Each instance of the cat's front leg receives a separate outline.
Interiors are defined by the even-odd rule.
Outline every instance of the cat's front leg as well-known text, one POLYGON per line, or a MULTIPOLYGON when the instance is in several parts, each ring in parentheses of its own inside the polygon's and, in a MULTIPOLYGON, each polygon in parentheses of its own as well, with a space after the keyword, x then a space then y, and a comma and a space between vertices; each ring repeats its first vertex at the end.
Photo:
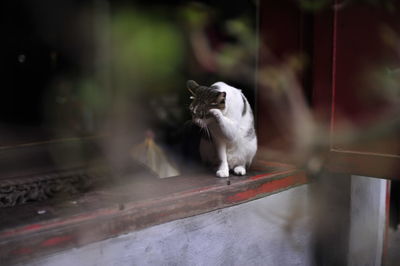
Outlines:
POLYGON ((221 110, 217 109, 210 109, 209 112, 215 119, 219 127, 224 138, 228 140, 228 141, 232 141, 236 138, 237 134, 237 123, 226 117, 222 114, 221 110))
POLYGON ((217 171, 216 174, 217 177, 224 178, 229 176, 229 168, 227 160, 226 147, 226 143, 223 141, 219 139, 216 139, 215 141, 217 153, 218 153, 218 157, 220 161, 220 163, 217 171))

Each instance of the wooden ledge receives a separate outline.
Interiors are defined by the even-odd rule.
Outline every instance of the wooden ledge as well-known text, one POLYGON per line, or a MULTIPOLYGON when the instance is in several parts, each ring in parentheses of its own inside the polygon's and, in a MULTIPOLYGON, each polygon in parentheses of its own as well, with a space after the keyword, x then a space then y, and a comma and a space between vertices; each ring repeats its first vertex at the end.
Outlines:
POLYGON ((12 208, 0 209, 0 265, 7 265, 11 263, 25 261, 31 258, 71 248, 77 247, 154 225, 219 209, 259 198, 309 182, 305 173, 288 165, 268 162, 258 162, 246 177, 232 177, 228 179, 219 179, 209 175, 200 174, 163 179, 155 179, 139 177, 132 178, 130 182, 117 185, 110 188, 92 191, 68 200, 57 200, 23 205, 12 208))

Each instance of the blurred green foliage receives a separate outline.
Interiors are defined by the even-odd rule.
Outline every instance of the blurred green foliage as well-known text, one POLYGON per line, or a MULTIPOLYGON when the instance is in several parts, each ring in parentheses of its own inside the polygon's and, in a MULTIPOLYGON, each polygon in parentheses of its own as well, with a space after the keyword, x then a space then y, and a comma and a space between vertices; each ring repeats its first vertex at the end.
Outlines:
POLYGON ((83 102, 86 107, 90 109, 94 112, 96 113, 103 114, 105 110, 106 110, 109 103, 108 98, 106 94, 102 93, 105 90, 100 90, 98 86, 96 84, 92 79, 88 79, 84 80, 80 80, 80 84, 77 85, 79 86, 78 90, 79 96, 78 94, 79 99, 83 102))
POLYGON ((255 29, 251 25, 247 17, 238 17, 240 18, 233 19, 226 22, 225 26, 226 32, 237 39, 237 42, 233 44, 228 43, 224 45, 219 54, 217 60, 219 61, 219 65, 224 72, 231 71, 233 67, 237 67, 246 64, 250 65, 254 63, 253 60, 256 55, 257 41, 257 37, 255 33, 255 29))
POLYGON ((332 0, 299 0, 299 4, 302 9, 309 11, 318 11, 323 9, 329 6, 332 2, 332 0))
POLYGON ((198 2, 189 2, 188 4, 184 6, 179 10, 180 16, 181 16, 183 21, 185 21, 185 24, 189 26, 189 27, 200 28, 204 27, 207 22, 209 17, 214 15, 214 10, 213 10, 202 4, 198 2))
POLYGON ((141 89, 150 89, 158 92, 163 91, 168 87, 163 85, 175 77, 176 70, 182 63, 183 59, 182 55, 183 45, 182 41, 183 37, 176 27, 168 20, 159 14, 150 14, 143 10, 121 9, 114 13, 111 21, 112 43, 112 67, 114 70, 114 80, 118 85, 118 89, 128 90, 141 89))

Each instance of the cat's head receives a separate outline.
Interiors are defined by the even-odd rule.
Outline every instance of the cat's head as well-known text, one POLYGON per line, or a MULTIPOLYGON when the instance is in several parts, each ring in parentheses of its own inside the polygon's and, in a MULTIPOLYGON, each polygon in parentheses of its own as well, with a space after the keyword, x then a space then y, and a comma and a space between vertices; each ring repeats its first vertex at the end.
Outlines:
POLYGON ((192 101, 189 107, 190 113, 191 111, 193 121, 200 126, 204 126, 211 122, 212 118, 209 112, 210 109, 217 109, 224 110, 226 103, 226 92, 220 92, 216 86, 212 86, 208 87, 199 85, 194 80, 189 80, 187 83, 187 88, 191 94, 190 99, 191 97, 192 101))

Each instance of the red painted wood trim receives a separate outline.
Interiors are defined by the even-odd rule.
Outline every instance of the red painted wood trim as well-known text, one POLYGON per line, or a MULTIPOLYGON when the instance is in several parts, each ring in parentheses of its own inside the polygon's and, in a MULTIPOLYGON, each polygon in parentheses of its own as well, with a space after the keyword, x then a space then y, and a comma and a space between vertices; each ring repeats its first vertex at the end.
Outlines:
POLYGON ((303 184, 307 182, 305 174, 301 173, 302 174, 297 174, 289 176, 286 178, 274 180, 268 183, 261 184, 261 185, 251 189, 241 192, 235 194, 227 198, 227 202, 233 203, 245 201, 267 193, 277 192, 283 188, 287 188, 292 186, 296 184, 303 184))
POLYGON ((30 258, 84 245, 155 225, 231 206, 270 195, 308 182, 305 172, 294 169, 284 170, 272 173, 266 173, 238 180, 232 179, 231 184, 221 183, 211 186, 194 189, 172 194, 164 197, 136 202, 124 202, 121 209, 121 204, 113 204, 108 207, 65 218, 61 220, 44 221, 26 226, 0 231, 0 264, 5 265, 16 262, 26 261, 30 258))

